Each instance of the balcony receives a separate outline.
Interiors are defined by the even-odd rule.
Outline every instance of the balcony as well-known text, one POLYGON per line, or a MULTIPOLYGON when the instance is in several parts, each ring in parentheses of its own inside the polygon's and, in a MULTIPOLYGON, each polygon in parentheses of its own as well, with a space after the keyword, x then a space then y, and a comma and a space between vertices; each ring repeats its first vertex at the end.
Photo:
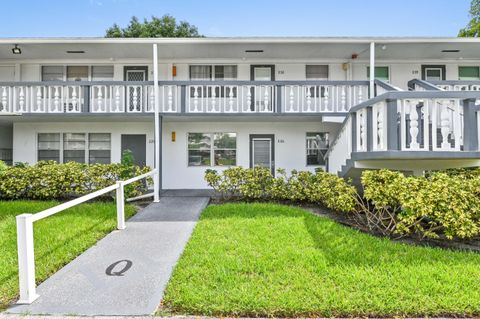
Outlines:
MULTIPOLYGON (((369 81, 276 81, 272 82, 228 81, 217 82, 211 81, 182 82, 178 81, 160 81, 158 96, 161 114, 217 114, 221 113, 234 114, 244 113, 249 114, 255 113, 318 114, 347 113, 354 106, 368 99, 369 81)), ((7 83, 0 83, 0 114, 101 114, 154 113, 155 93, 153 82, 15 82, 7 83)), ((377 83, 377 92, 383 92, 389 89, 383 83, 377 83)))

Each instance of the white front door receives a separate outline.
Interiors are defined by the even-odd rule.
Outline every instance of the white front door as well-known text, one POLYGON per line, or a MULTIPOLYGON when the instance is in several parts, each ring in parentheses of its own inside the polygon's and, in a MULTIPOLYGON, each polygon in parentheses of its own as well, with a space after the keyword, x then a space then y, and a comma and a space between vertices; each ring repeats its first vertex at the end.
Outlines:
POLYGON ((273 145, 274 137, 273 135, 250 135, 250 146, 251 152, 250 167, 264 167, 270 169, 274 173, 274 149, 273 145))

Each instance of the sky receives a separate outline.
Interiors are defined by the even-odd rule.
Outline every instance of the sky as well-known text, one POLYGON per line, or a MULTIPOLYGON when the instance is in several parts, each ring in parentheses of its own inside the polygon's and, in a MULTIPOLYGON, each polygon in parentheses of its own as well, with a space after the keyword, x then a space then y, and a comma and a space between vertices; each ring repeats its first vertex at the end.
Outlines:
POLYGON ((225 37, 232 36, 456 36, 459 30, 469 22, 468 10, 471 0, 287 0, 241 0, 235 1, 189 0, 2 0, 2 13, 0 21, 0 37, 45 37, 104 36, 105 30, 114 23, 125 27, 133 15, 141 19, 168 14, 197 26, 200 32, 207 36, 225 37))

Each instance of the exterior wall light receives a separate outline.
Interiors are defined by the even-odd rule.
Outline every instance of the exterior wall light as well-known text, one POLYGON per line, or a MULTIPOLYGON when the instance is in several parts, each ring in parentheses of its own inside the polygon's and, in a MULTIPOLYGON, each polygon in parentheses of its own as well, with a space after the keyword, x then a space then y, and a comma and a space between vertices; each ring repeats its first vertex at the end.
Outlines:
POLYGON ((176 133, 177 132, 173 131, 171 133, 171 141, 174 142, 176 141, 176 133))
POLYGON ((22 52, 20 48, 19 48, 17 44, 16 43, 14 48, 12 48, 12 53, 15 54, 21 54, 22 52))

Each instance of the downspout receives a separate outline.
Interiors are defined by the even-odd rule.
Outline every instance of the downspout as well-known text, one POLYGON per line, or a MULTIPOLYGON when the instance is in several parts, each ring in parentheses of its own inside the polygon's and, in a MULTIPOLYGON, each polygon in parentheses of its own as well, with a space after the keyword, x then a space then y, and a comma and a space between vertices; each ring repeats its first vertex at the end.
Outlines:
POLYGON ((154 166, 157 171, 156 175, 154 177, 154 202, 159 202, 160 198, 160 181, 162 174, 160 164, 161 151, 160 146, 160 140, 161 136, 160 131, 159 106, 159 98, 158 75, 158 50, 156 42, 153 46, 153 67, 154 87, 154 120, 155 132, 154 136, 155 143, 154 154, 155 162, 154 166))
POLYGON ((369 97, 370 99, 374 97, 375 93, 375 67, 375 43, 371 41, 370 46, 370 69, 369 76, 370 80, 369 87, 369 97))

